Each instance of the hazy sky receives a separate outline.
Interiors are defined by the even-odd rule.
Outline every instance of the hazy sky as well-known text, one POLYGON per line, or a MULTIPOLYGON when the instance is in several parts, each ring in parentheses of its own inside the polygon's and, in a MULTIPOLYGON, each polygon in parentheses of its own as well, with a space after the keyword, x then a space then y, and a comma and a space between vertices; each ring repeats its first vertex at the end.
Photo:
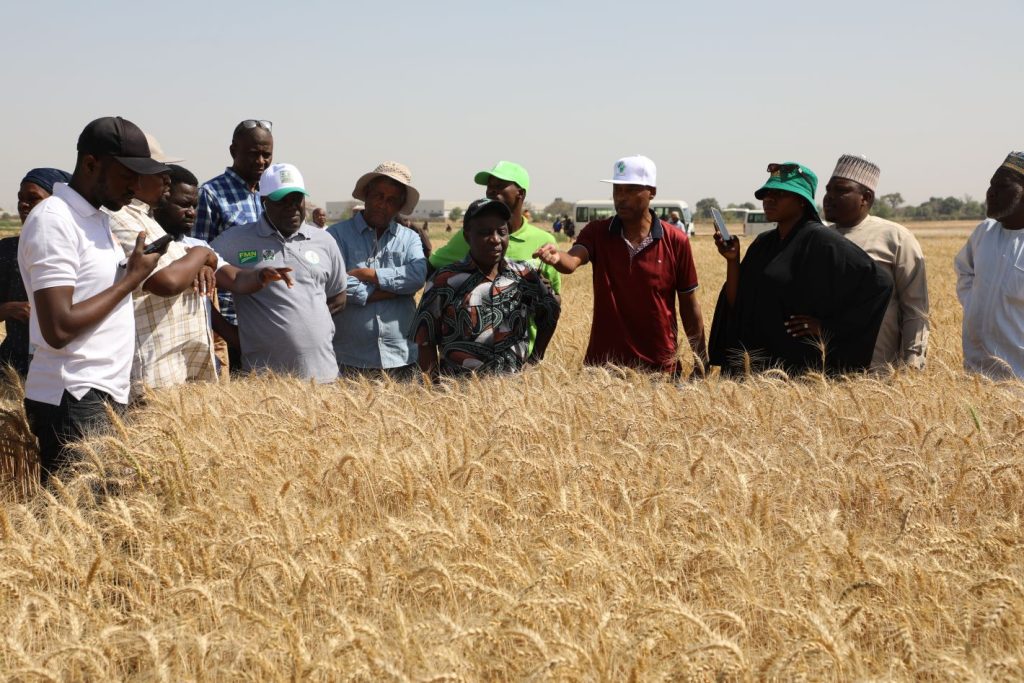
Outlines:
POLYGON ((423 198, 470 199, 483 193, 472 182, 473 173, 505 158, 522 163, 533 176, 528 199, 541 207, 557 195, 570 200, 608 196, 609 186, 600 183, 620 155, 646 154, 658 163, 659 195, 691 201, 711 195, 723 203, 751 200, 769 161, 800 160, 826 180, 841 152, 864 154, 882 166, 879 194, 897 191, 914 204, 934 195, 983 195, 988 179, 1010 149, 1024 149, 1021 29, 1024 24, 1023 0, 808 2, 607 2, 599 1, 437 2, 221 1, 158 3, 59 0, 48 3, 17 3, 3 10, 7 32, 0 44, 0 66, 11 99, 0 114, 6 138, 0 171, 0 207, 13 212, 18 181, 33 166, 73 167, 76 136, 96 116, 121 114, 154 135, 203 181, 223 171, 232 127, 246 117, 274 121, 275 160, 297 164, 316 203, 349 198, 356 177, 389 158, 408 164, 423 198))

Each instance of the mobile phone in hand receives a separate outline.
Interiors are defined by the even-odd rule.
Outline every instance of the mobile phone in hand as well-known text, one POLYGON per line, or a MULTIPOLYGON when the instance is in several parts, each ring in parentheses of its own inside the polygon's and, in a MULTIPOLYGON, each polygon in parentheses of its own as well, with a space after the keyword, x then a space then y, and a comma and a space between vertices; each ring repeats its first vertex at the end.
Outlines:
POLYGON ((732 237, 727 228, 723 217, 720 211, 716 208, 712 207, 711 210, 712 215, 716 228, 721 235, 724 242, 730 241, 732 237))
POLYGON ((174 239, 173 235, 167 234, 146 245, 143 252, 146 256, 154 253, 163 252, 166 248, 174 239))

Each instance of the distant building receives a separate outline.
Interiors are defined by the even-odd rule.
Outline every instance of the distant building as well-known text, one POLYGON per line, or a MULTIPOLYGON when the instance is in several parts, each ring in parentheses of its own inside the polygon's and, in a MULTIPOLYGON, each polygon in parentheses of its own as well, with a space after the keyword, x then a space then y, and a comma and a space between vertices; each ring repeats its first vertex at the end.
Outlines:
POLYGON ((363 203, 353 199, 354 200, 336 201, 327 201, 325 209, 329 221, 336 221, 345 219, 351 217, 352 213, 352 208, 363 203))
MULTIPOLYGON (((413 220, 436 220, 447 219, 453 209, 458 208, 464 212, 471 202, 439 199, 421 199, 409 217, 413 220)), ((346 200, 344 201, 328 201, 325 208, 329 221, 336 221, 351 217, 353 207, 363 203, 356 200, 346 200)))
POLYGON ((471 202, 469 201, 460 201, 437 199, 421 199, 412 213, 411 218, 416 220, 441 219, 447 219, 453 209, 458 208, 464 212, 471 202))

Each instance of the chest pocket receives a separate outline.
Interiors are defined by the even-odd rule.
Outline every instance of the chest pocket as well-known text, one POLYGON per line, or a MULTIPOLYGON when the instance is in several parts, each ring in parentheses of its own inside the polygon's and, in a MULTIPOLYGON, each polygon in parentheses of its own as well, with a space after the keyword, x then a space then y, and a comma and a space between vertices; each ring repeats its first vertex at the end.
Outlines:
POLYGON ((1003 290, 1006 297, 1015 301, 1024 301, 1024 250, 1022 250, 1015 261, 1007 266, 1003 290))
POLYGON ((286 248, 286 265, 293 269, 292 275, 297 281, 306 284, 323 285, 326 281, 328 264, 326 255, 320 250, 307 243, 290 243, 286 248))

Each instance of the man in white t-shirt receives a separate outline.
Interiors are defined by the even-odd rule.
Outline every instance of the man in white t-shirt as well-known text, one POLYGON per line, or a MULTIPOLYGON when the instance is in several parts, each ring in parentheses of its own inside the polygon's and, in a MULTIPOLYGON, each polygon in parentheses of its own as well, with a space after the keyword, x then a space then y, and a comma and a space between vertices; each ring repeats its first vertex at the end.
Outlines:
POLYGON ((88 124, 79 137, 77 161, 70 184, 55 184, 53 195, 37 205, 22 229, 18 253, 19 268, 32 304, 30 319, 30 347, 34 354, 25 385, 25 409, 29 424, 39 441, 43 484, 75 458, 70 444, 88 432, 107 425, 106 404, 122 410, 127 402, 136 328, 130 294, 154 269, 162 253, 144 254, 145 235, 140 234, 128 258, 110 231, 108 211, 116 212, 131 201, 139 187, 139 176, 166 172, 168 167, 152 159, 144 133, 134 124, 120 117, 103 117, 88 124))

